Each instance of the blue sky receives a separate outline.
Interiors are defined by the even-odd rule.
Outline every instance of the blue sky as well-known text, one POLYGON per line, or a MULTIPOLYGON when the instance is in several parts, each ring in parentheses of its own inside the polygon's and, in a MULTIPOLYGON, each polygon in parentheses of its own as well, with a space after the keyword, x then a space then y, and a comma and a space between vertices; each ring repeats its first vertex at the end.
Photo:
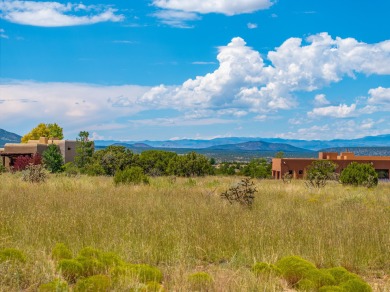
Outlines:
POLYGON ((80 130, 88 130, 95 139, 140 140, 155 140, 189 138, 207 139, 232 136, 275 137, 306 139, 352 138, 390 133, 390 1, 382 0, 309 1, 305 0, 200 0, 64 1, 17 1, 1 0, 0 5, 0 128, 23 135, 40 122, 61 124, 67 138, 74 139, 80 130))

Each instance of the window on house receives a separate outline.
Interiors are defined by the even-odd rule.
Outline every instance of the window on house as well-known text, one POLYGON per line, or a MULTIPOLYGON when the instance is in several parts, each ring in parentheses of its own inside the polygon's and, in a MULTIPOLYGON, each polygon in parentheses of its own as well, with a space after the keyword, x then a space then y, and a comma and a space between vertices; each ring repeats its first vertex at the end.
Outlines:
POLYGON ((68 150, 71 150, 70 146, 69 148, 68 146, 68 150))
POLYGON ((303 174, 303 170, 299 170, 298 172, 300 176, 301 175, 303 174))
POLYGON ((291 176, 293 174, 293 170, 289 170, 288 172, 291 176))

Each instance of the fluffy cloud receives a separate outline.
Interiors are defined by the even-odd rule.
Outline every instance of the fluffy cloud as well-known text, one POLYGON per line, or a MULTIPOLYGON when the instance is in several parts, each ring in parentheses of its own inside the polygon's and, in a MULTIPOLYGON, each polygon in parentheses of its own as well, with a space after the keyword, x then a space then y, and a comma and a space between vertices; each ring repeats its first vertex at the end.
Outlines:
POLYGON ((298 38, 291 38, 287 40, 277 49, 268 53, 268 58, 272 63, 276 72, 274 75, 275 80, 285 84, 292 90, 302 90, 309 91, 318 89, 333 82, 338 82, 345 76, 355 77, 355 73, 362 73, 367 75, 374 74, 390 74, 390 42, 389 40, 375 44, 367 44, 356 40, 352 38, 343 39, 338 37, 334 39, 327 33, 322 33, 311 36, 306 39, 307 45, 302 45, 302 39, 298 38))
POLYGON ((304 128, 301 128, 295 131, 285 133, 278 135, 278 137, 288 139, 297 139, 295 138, 310 140, 319 139, 323 140, 340 139, 350 139, 367 136, 372 136, 384 134, 388 134, 388 128, 378 129, 377 125, 381 124, 385 121, 382 119, 376 121, 372 119, 366 119, 362 121, 358 121, 347 119, 323 125, 316 125, 304 128))
POLYGON ((226 0, 154 0, 152 4, 157 7, 165 9, 199 13, 203 14, 212 13, 217 13, 224 14, 229 16, 239 14, 248 13, 269 8, 274 2, 270 0, 242 0, 238 1, 226 0))
POLYGON ((0 3, 0 8, 1 12, 0 17, 11 22, 26 25, 49 27, 56 27, 95 24, 95 23, 111 21, 116 22, 124 20, 124 16, 116 14, 117 10, 109 6, 95 5, 74 4, 70 3, 64 4, 57 2, 20 1, 15 1, 5 0, 0 3))
POLYGON ((341 104, 338 106, 331 106, 318 108, 312 109, 314 110, 310 112, 309 111, 308 116, 312 118, 319 117, 324 117, 343 118, 350 117, 355 115, 356 108, 356 104, 351 104, 353 105, 349 106, 345 104, 341 104))
POLYGON ((385 104, 390 105, 390 88, 389 88, 377 87, 379 88, 371 89, 369 91, 370 98, 368 99, 368 103, 373 104, 385 104))
MULTIPOLYGON (((302 39, 296 38, 291 38, 287 40, 279 47, 267 54, 270 65, 266 66, 259 52, 248 46, 242 38, 236 37, 226 46, 220 47, 218 57, 219 67, 213 72, 188 80, 181 85, 168 87, 163 85, 155 87, 144 95, 140 102, 151 104, 156 107, 172 107, 179 110, 198 108, 216 111, 230 109, 240 109, 247 112, 262 113, 295 107, 298 103, 295 96, 296 92, 305 91, 312 91, 341 80, 346 76, 353 77, 355 73, 374 74, 390 74, 390 41, 373 44, 362 43, 350 38, 345 39, 337 38, 333 39, 327 32, 308 37, 304 45, 302 39)), ((357 105, 341 105, 314 109, 309 115, 313 116, 345 117, 353 115, 357 105)), ((317 95, 315 100, 317 107, 330 104, 324 95, 317 95)), ((380 93, 373 92, 373 98, 380 93)))
POLYGON ((330 103, 326 98, 325 94, 319 94, 315 96, 314 100, 314 104, 317 106, 321 106, 330 104, 330 103))

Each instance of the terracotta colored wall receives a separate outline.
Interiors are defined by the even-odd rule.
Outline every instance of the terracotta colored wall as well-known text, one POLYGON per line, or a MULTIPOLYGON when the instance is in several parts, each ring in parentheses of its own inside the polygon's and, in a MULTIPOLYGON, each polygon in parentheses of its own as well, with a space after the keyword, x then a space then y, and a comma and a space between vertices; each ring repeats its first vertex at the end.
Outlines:
MULTIPOLYGON (((307 168, 311 163, 318 159, 289 159, 272 159, 272 174, 273 178, 277 179, 281 179, 284 174, 290 172, 294 178, 304 178, 307 168)), ((390 178, 390 157, 356 157, 356 156, 352 159, 347 160, 339 159, 334 159, 330 160, 339 165, 335 172, 339 173, 348 166, 351 162, 364 163, 369 163, 377 170, 381 169, 389 171, 389 180, 390 178)), ((324 153, 319 156, 324 157, 328 156, 327 153, 324 153)))

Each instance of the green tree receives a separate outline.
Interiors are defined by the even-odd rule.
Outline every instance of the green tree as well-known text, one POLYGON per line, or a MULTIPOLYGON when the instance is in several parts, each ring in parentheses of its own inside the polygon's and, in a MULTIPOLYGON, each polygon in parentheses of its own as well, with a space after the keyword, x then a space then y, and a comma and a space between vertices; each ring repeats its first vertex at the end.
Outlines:
POLYGON ((241 171, 242 175, 248 176, 252 178, 267 178, 271 177, 271 172, 272 166, 266 159, 262 158, 257 158, 259 159, 252 159, 241 171))
POLYGON ((21 138, 21 143, 26 143, 30 140, 37 140, 41 137, 55 138, 62 139, 63 139, 63 128, 62 128, 57 124, 56 123, 52 124, 47 124, 41 123, 33 129, 28 133, 21 138))
POLYGON ((158 150, 148 150, 142 152, 139 156, 137 163, 143 169, 146 174, 153 176, 168 175, 168 166, 171 159, 177 156, 177 154, 173 152, 164 151, 158 150))
POLYGON ((119 170, 115 173, 114 180, 115 185, 124 184, 133 184, 135 185, 143 183, 144 184, 149 184, 149 179, 146 174, 145 176, 143 169, 141 167, 137 166, 132 166, 134 167, 127 168, 124 170, 119 170))
POLYGON ((55 144, 50 144, 47 149, 43 152, 42 157, 45 168, 51 172, 51 173, 55 173, 62 172, 63 170, 64 161, 59 149, 55 144))
POLYGON ((217 173, 223 175, 234 175, 236 174, 236 170, 237 168, 236 164, 227 162, 224 162, 219 165, 219 167, 217 173))
POLYGON ((130 150, 123 146, 112 145, 102 150, 95 151, 89 163, 85 167, 85 173, 92 175, 108 175, 112 176, 115 175, 115 171, 122 170, 135 165, 137 160, 137 156, 130 150))
POLYGON ((275 158, 284 158, 284 156, 285 156, 283 151, 280 151, 275 154, 275 158))
POLYGON ((203 155, 191 152, 187 154, 174 157, 170 160, 168 167, 168 173, 174 175, 187 177, 196 176, 201 176, 214 174, 214 169, 211 164, 209 159, 203 155))
POLYGON ((364 186, 368 187, 372 187, 378 185, 378 175, 374 168, 371 164, 367 164, 361 163, 353 162, 347 166, 341 173, 340 178, 340 182, 344 185, 364 186))
POLYGON ((74 161, 76 166, 80 169, 84 168, 85 166, 90 160, 93 154, 94 150, 94 142, 89 140, 89 132, 85 131, 80 131, 79 136, 76 140, 77 141, 76 146, 76 154, 75 159, 74 161))
POLYGON ((319 188, 325 186, 327 181, 330 180, 334 180, 335 178, 335 171, 338 166, 338 165, 328 160, 317 160, 315 161, 314 161, 308 166, 306 175, 307 183, 308 186, 313 187, 319 188))

